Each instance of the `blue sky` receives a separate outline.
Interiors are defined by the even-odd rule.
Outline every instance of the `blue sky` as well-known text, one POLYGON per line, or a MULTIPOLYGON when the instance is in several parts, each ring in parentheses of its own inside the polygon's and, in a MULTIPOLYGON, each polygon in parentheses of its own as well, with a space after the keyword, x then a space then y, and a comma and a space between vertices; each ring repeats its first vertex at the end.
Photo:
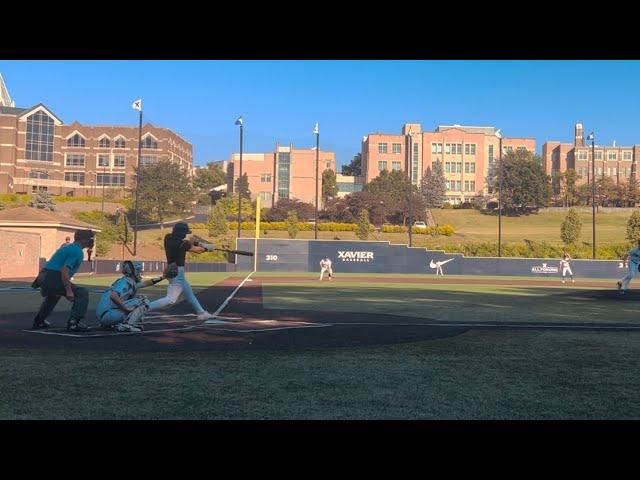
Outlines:
POLYGON ((17 106, 26 107, 43 102, 67 123, 136 125, 137 117, 130 105, 135 98, 143 98, 145 121, 172 129, 194 144, 194 162, 200 166, 208 161, 225 159, 238 150, 238 132, 234 122, 241 113, 245 122, 245 152, 271 152, 276 141, 307 148, 316 145, 312 130, 315 122, 320 122, 321 148, 335 151, 339 164, 348 163, 359 150, 362 136, 375 131, 399 133, 404 122, 420 122, 425 130, 432 130, 439 124, 462 124, 499 127, 506 136, 536 137, 538 151, 545 140, 572 141, 574 123, 582 122, 587 130, 595 130, 597 144, 611 144, 613 140, 622 145, 640 143, 640 61, 215 61, 0 61, 0 71, 17 106))

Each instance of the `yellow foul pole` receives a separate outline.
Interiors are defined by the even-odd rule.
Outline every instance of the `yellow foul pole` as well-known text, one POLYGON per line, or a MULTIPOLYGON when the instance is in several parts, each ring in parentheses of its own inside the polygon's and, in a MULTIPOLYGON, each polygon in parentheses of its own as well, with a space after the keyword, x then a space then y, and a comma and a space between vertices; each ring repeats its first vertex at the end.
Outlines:
POLYGON ((257 271, 257 266, 258 252, 257 250, 260 231, 260 215, 261 211, 260 202, 260 196, 257 196, 256 201, 256 225, 254 245, 254 272, 257 271))

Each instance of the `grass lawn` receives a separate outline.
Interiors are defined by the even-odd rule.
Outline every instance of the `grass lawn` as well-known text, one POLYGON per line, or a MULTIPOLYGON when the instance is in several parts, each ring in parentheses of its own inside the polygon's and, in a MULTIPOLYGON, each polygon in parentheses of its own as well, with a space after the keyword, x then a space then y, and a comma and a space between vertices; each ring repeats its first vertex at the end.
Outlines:
MULTIPOLYGON (((488 215, 472 210, 434 209, 432 211, 437 224, 448 224, 454 227, 456 233, 450 237, 413 234, 413 245, 419 247, 432 247, 450 243, 463 243, 489 241, 497 242, 498 224, 498 216, 488 215)), ((502 228, 503 242, 521 242, 525 239, 540 242, 545 241, 552 244, 561 245, 560 228, 567 211, 549 211, 520 217, 502 217, 502 228)), ((601 246, 626 242, 626 226, 631 213, 627 211, 602 211, 597 214, 597 244, 601 246)), ((582 223, 581 242, 591 243, 591 210, 581 209, 579 213, 582 223)), ((389 241, 398 244, 408 244, 408 237, 406 233, 373 233, 369 240, 389 241)), ((328 232, 318 231, 318 238, 324 240, 358 240, 354 232, 328 232)), ((267 230, 267 235, 261 234, 261 238, 289 238, 286 231, 267 230)), ((152 240, 160 237, 159 230, 141 232, 141 238, 152 240)), ((298 232, 297 239, 314 239, 314 230, 298 232)), ((254 238, 254 230, 242 230, 242 237, 254 238)), ((236 230, 228 232, 235 239, 236 230)), ((196 233, 206 236, 205 230, 196 233)))
POLYGON ((537 287, 484 285, 410 284, 395 283, 381 284, 326 282, 308 283, 270 284, 265 276, 263 291, 263 303, 266 308, 346 312, 366 312, 422 318, 446 322, 481 322, 494 321, 507 323, 532 322, 593 323, 617 323, 636 324, 637 310, 635 303, 616 299, 603 300, 581 295, 586 289, 577 290, 569 286, 537 287))
MULTIPOLYGON (((0 419, 640 419, 640 332, 591 332, 540 330, 475 330, 447 338, 375 347, 341 348, 312 348, 299 351, 245 350, 172 351, 160 353, 100 352, 0 347, 0 419)), ((263 290, 265 307, 326 310, 329 323, 331 311, 376 312, 449 321, 479 322, 491 320, 512 323, 529 321, 621 323, 636 324, 637 309, 633 301, 593 300, 573 288, 457 285, 342 283, 268 284, 268 275, 259 274, 265 283, 263 290)), ((193 277, 194 283, 207 281, 193 277)))
POLYGON ((472 331, 455 337, 431 341, 371 348, 291 352, 263 351, 217 352, 183 352, 156 354, 104 353, 80 354, 69 351, 37 351, 0 349, 0 419, 640 419, 640 344, 637 334, 511 331, 472 331))

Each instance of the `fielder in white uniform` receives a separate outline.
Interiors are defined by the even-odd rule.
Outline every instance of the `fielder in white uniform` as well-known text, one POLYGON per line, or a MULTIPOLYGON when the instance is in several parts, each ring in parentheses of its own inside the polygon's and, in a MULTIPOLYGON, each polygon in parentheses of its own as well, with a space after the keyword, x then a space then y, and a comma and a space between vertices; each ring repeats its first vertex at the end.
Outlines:
POLYGON ((618 289, 621 294, 625 294, 625 292, 628 288, 630 281, 635 278, 638 273, 640 262, 640 240, 639 238, 637 248, 632 249, 622 258, 623 262, 627 263, 628 269, 627 275, 617 282, 618 289))
POLYGON ((323 277, 325 271, 328 272, 328 278, 331 282, 332 278, 332 264, 331 260, 327 257, 325 256, 320 262, 321 271, 319 280, 322 281, 323 277))
POLYGON ((570 266, 570 262, 571 258, 568 254, 565 253, 562 260, 560 262, 560 266, 562 273, 562 281, 563 285, 565 282, 565 280, 567 273, 570 277, 573 284, 575 282, 572 271, 570 266))

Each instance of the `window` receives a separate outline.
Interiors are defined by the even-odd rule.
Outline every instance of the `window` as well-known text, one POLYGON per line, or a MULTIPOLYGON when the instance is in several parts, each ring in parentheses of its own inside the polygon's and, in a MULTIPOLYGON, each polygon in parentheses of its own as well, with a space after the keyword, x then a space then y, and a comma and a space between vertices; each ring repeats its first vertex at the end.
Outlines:
POLYGON ((65 172, 65 176, 64 177, 65 181, 76 182, 80 184, 81 185, 85 185, 85 173, 83 172, 65 172))
POLYGON ((378 153, 387 153, 387 143, 378 143, 378 153))
POLYGON ((445 162, 445 173, 451 173, 451 163, 449 162, 445 162))
POLYGON ((446 151, 446 153, 457 154, 461 154, 462 152, 462 144, 447 144, 449 147, 449 151, 446 151))
POLYGON ((265 174, 261 174, 261 183, 270 183, 272 180, 272 175, 269 173, 265 174))
POLYGON ((387 169, 387 161, 378 161, 378 169, 380 172, 387 169))
POLYGON ((125 182, 125 174, 97 173, 97 186, 124 186, 125 182))
POLYGON ((35 170, 31 170, 29 173, 29 178, 42 179, 47 179, 50 177, 49 176, 48 172, 44 171, 35 170))
POLYGON ((432 153, 442 153, 443 144, 441 143, 433 143, 431 144, 432 148, 432 153))
POLYGON ((413 145, 413 150, 412 171, 411 176, 412 182, 413 184, 417 184, 418 180, 418 173, 419 167, 418 169, 419 159, 419 146, 416 142, 413 145))
POLYGON ((445 143, 445 154, 450 154, 451 152, 451 144, 447 143, 446 145, 445 143))
POLYGON ((475 173, 475 162, 466 162, 464 165, 465 169, 465 173, 475 173))
POLYGON ((616 160, 617 158, 617 152, 613 151, 609 151, 608 154, 608 160, 616 160))
POLYGON ((624 151, 623 154, 623 160, 632 160, 632 152, 630 151, 624 151))
POLYGON ((446 189, 449 191, 461 191, 461 181, 453 180, 447 180, 446 182, 445 180, 446 189))
POLYGON ((124 138, 117 138, 115 141, 114 147, 117 148, 125 148, 126 143, 124 138))
POLYGON ((476 144, 465 144, 465 155, 476 155, 476 144))
POLYGON ((85 156, 82 154, 66 154, 65 166, 85 166, 85 156))
POLYGON ((31 160, 44 161, 53 162, 53 157, 54 124, 53 119, 41 111, 39 111, 27 118, 26 147, 26 159, 31 160))
POLYGON ((39 186, 33 185, 32 188, 32 192, 45 191, 45 192, 48 191, 48 187, 46 186, 39 186))
POLYGON ((140 164, 141 166, 146 165, 155 164, 158 162, 158 158, 159 157, 155 156, 142 155, 140 158, 140 164))
POLYGON ((468 192, 475 192, 475 181, 471 180, 465 180, 464 184, 465 190, 463 191, 468 192))
POLYGON ((99 148, 110 148, 111 144, 111 142, 109 138, 108 137, 104 137, 100 139, 98 143, 99 148))
POLYGON ((272 197, 272 193, 270 192, 260 192, 260 199, 263 201, 271 201, 272 197))
POLYGON ((602 160, 602 151, 595 151, 595 159, 598 160, 602 160))
POLYGON ((393 154, 397 154, 401 153, 401 144, 399 143, 393 143, 392 146, 392 152, 393 154))
POLYGON ((401 162, 399 161, 392 161, 392 169, 393 171, 397 171, 401 170, 401 162))
POLYGON ((454 164, 453 162, 452 165, 455 165, 455 172, 457 173, 461 173, 462 171, 462 162, 457 162, 454 164))
POLYGON ((157 149, 158 147, 157 141, 156 141, 149 135, 142 140, 142 148, 149 149, 157 149))
POLYGON ((602 175, 602 167, 598 167, 597 170, 597 175, 602 175))
POLYGON ((513 147, 511 146, 504 146, 503 149, 503 154, 509 153, 513 151, 513 147))
POLYGON ((579 150, 578 153, 577 158, 578 156, 578 160, 586 160, 588 159, 588 155, 586 150, 579 150))
POLYGON ((290 178, 290 152, 279 152, 278 155, 278 199, 289 198, 290 178))
POLYGON ((98 155, 98 167, 108 167, 110 164, 109 155, 98 155))
POLYGON ((125 156, 123 155, 115 155, 114 158, 114 167, 125 167, 125 156))
POLYGON ((77 133, 71 137, 67 140, 67 146, 72 147, 80 147, 84 148, 85 146, 85 139, 77 133))

